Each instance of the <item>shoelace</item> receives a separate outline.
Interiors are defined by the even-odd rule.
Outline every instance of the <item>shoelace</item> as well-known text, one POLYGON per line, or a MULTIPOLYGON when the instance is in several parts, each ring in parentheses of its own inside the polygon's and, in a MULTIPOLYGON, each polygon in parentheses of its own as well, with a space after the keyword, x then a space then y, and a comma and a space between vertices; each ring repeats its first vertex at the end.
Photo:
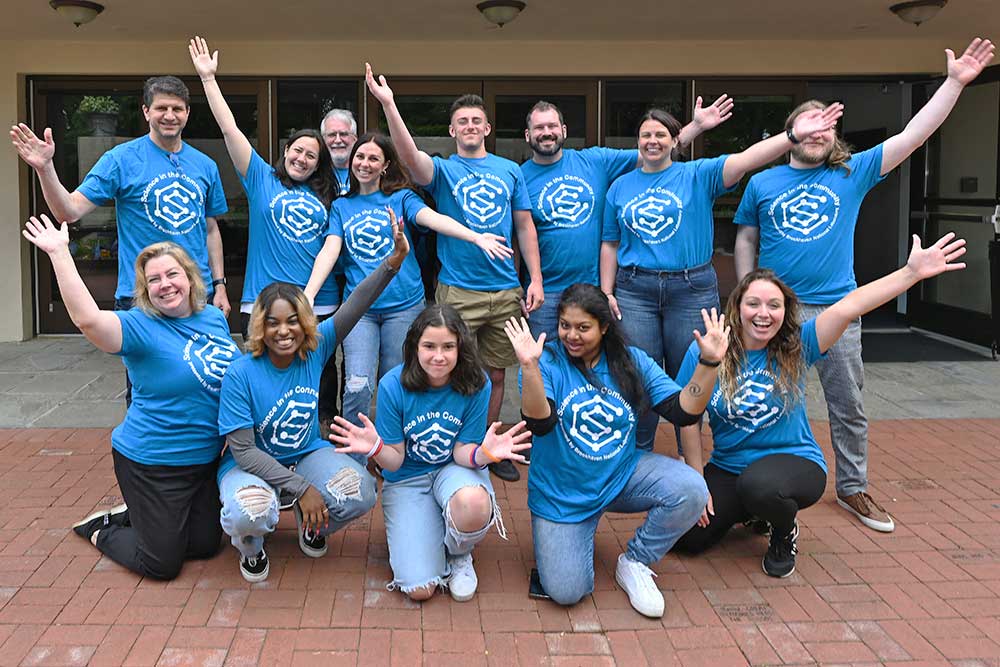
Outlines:
POLYGON ((859 495, 863 502, 865 513, 870 515, 872 507, 886 514, 886 510, 879 505, 867 492, 860 492, 859 495))
POLYGON ((257 563, 257 557, 255 556, 251 557, 246 560, 248 566, 251 567, 256 567, 257 563))
MULTIPOLYGON (((646 565, 638 562, 632 561, 631 563, 631 567, 641 573, 648 575, 653 578, 658 578, 658 575, 646 565)), ((648 588, 650 587, 658 590, 651 580, 644 577, 633 577, 640 581, 641 585, 648 588)))

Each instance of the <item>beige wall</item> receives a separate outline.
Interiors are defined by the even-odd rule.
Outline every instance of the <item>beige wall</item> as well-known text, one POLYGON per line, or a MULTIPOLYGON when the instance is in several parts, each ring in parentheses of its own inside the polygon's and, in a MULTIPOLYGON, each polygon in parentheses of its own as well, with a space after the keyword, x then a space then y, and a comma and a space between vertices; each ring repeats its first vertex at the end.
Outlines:
MULTIPOLYGON (((559 75, 726 76, 930 73, 943 71, 945 42, 932 40, 856 40, 824 43, 812 41, 720 42, 490 42, 487 49, 479 42, 294 42, 219 43, 223 75, 359 75, 365 59, 371 60, 378 71, 394 75, 424 76, 544 76, 559 75)), ((1 41, 0 46, 0 113, 9 125, 25 117, 23 76, 42 74, 114 74, 191 73, 191 66, 184 43, 115 42, 1 41)), ((0 318, 0 342, 29 338, 32 330, 30 261, 27 245, 20 236, 20 227, 29 211, 22 194, 28 173, 5 141, 6 152, 0 162, 0 283, 9 285, 7 317, 0 318)))

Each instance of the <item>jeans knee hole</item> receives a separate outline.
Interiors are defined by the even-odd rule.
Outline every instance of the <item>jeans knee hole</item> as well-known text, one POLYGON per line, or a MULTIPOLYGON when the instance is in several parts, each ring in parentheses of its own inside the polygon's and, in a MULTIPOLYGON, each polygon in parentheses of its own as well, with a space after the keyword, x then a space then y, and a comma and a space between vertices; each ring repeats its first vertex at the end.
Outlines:
POLYGON ((338 502, 344 502, 348 500, 361 500, 362 496, 361 491, 361 476, 354 468, 346 467, 341 469, 327 482, 326 487, 327 492, 338 502))
POLYGON ((364 391, 369 388, 369 377, 362 375, 350 375, 347 379, 345 385, 345 393, 359 393, 364 391))
POLYGON ((259 486, 249 486, 239 489, 235 494, 235 498, 241 509, 252 522, 266 515, 272 507, 277 503, 277 499, 273 491, 259 486))

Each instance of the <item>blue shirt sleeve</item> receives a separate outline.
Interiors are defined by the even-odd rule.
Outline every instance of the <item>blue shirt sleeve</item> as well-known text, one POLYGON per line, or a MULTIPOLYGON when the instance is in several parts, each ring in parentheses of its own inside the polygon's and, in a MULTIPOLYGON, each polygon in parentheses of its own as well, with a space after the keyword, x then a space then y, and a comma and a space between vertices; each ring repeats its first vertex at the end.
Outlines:
POLYGON ((249 197, 252 191, 253 192, 259 189, 265 178, 272 168, 265 162, 255 150, 252 150, 250 160, 245 175, 240 176, 240 181, 249 197))
POLYGON ((601 240, 611 242, 620 242, 621 236, 620 228, 617 218, 617 207, 613 195, 617 192, 614 183, 606 196, 602 222, 602 233, 601 240))
POLYGON ((487 428, 487 412, 492 383, 487 377, 485 384, 477 393, 472 396, 467 405, 462 418, 462 426, 455 440, 456 444, 460 443, 467 444, 474 443, 478 444, 482 442, 486 434, 487 428))
POLYGON ((397 373, 389 373, 379 382, 376 417, 376 430, 385 443, 391 445, 398 445, 404 443, 405 437, 403 430, 402 397, 402 387, 397 373))
POLYGON ((119 163, 113 150, 106 152, 101 156, 80 185, 77 190, 92 203, 98 206, 108 205, 117 196, 121 180, 119 163))
POLYGON ((207 193, 206 200, 206 217, 215 217, 223 215, 228 211, 228 206, 219 170, 215 162, 209 158, 211 184, 207 193))
POLYGON ((759 227, 758 212, 757 174, 750 178, 733 219, 734 224, 759 227))
MULTIPOLYGON (((558 361, 555 353, 546 346, 539 361, 539 366, 542 377, 544 392, 546 397, 558 403, 553 382, 553 376, 557 371, 557 365, 558 361)), ((554 344, 561 344, 560 341, 554 344)))
POLYGON ((145 347, 143 344, 143 330, 140 323, 136 321, 136 316, 141 316, 139 312, 114 310, 114 314, 119 318, 122 330, 122 348, 115 354, 118 356, 134 356, 142 352, 145 347))
POLYGON ((318 347, 315 353, 319 355, 324 365, 335 352, 337 344, 334 316, 330 316, 318 325, 318 332, 320 336, 318 347))
POLYGON ((723 155, 713 158, 695 160, 698 179, 705 183, 712 199, 714 199, 736 188, 738 182, 729 187, 725 187, 723 174, 726 160, 731 156, 728 155, 723 155))
MULTIPOLYGON (((328 228, 325 236, 334 236, 343 237, 343 229, 342 208, 347 205, 347 199, 339 200, 335 200, 330 208, 328 219, 328 228)), ((340 255, 348 254, 343 248, 340 255)))
POLYGON ((816 319, 814 318, 803 323, 800 332, 802 344, 802 352, 803 358, 807 366, 811 366, 821 359, 826 357, 827 353, 821 353, 816 330, 816 319))
POLYGON ((526 210, 530 211, 533 209, 530 196, 522 171, 516 166, 510 171, 514 178, 514 188, 511 202, 512 210, 526 210))
POLYGON ((428 208, 424 201, 412 190, 408 189, 402 193, 402 209, 404 221, 408 224, 412 225, 416 225, 416 217, 423 208, 428 208))
POLYGON ((850 162, 848 164, 852 171, 859 179, 865 191, 869 190, 886 178, 880 174, 882 165, 883 151, 883 143, 865 151, 852 155, 850 162))
POLYGON ((237 430, 254 427, 251 402, 251 394, 246 371, 247 363, 238 363, 232 365, 223 378, 221 388, 218 421, 220 436, 224 436, 237 430))
POLYGON ((652 359, 648 354, 638 348, 629 347, 641 377, 651 405, 656 405, 674 394, 679 392, 680 388, 652 359))
POLYGON ((614 181, 619 177, 635 169, 638 162, 638 150, 633 150, 602 148, 602 155, 604 159, 604 168, 607 174, 609 183, 614 181))

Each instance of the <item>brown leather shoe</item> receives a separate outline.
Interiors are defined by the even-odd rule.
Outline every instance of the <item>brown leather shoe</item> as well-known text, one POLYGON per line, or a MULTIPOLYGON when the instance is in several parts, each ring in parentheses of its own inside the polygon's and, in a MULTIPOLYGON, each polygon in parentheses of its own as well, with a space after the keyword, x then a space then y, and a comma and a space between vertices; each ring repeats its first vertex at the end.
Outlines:
POLYGON ((855 515, 863 524, 872 529, 881 532, 893 532, 895 527, 892 517, 866 492, 860 492, 847 496, 839 496, 837 501, 839 505, 855 515))

